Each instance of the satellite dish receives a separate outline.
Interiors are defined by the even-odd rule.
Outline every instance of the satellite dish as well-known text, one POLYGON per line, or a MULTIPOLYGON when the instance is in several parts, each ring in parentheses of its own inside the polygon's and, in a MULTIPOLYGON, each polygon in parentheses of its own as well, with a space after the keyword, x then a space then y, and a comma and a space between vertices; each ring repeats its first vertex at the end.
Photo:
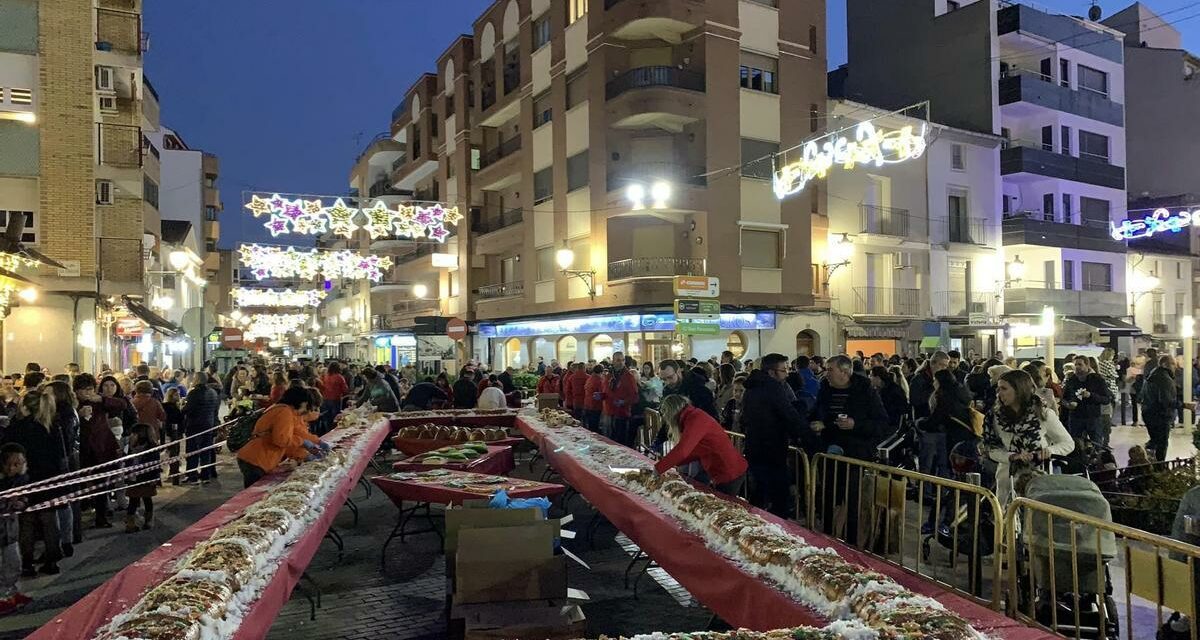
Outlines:
POLYGON ((1102 8, 1094 3, 1089 7, 1088 16, 1089 20, 1096 22, 1100 20, 1102 16, 1102 8))

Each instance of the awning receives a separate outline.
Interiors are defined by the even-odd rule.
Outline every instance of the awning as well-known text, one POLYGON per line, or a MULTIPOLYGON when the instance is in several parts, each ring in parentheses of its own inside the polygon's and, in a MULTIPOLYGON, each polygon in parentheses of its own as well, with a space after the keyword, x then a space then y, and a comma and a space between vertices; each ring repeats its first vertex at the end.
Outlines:
POLYGON ((173 337, 184 333, 184 330, 180 327, 163 318, 140 302, 127 296, 123 296, 123 300, 126 306, 132 314, 144 322, 152 329, 169 337, 173 337))
POLYGON ((1144 333, 1140 328, 1133 324, 1117 318, 1101 316, 1066 316, 1067 320, 1073 321, 1097 329, 1101 335, 1132 336, 1140 335, 1144 333))

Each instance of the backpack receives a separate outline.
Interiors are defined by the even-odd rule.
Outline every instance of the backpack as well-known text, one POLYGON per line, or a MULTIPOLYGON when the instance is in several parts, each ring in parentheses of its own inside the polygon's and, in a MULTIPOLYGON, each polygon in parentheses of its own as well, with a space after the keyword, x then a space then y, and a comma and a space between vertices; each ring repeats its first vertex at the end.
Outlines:
POLYGON ((255 411, 246 414, 236 419, 233 425, 229 427, 226 442, 226 446, 231 453, 236 452, 257 436, 254 431, 257 422, 262 413, 255 411))

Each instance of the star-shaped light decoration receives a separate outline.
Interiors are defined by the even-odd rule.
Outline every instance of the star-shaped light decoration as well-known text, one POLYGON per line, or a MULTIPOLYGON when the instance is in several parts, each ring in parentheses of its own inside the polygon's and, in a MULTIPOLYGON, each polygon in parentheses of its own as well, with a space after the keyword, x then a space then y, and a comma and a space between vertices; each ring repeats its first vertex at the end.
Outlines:
POLYGON ((439 223, 428 228, 429 237, 434 239, 441 243, 445 241, 450 234, 450 233, 442 223, 439 223))
POLYGON ((304 212, 312 216, 316 216, 322 212, 322 202, 319 200, 304 200, 301 206, 304 212))
POLYGON ((292 220, 296 219, 303 216, 304 212, 301 207, 301 200, 293 200, 295 201, 290 201, 283 207, 283 215, 292 220))
POLYGON ((319 219, 323 221, 323 219, 306 214, 293 220, 292 221, 292 228, 293 232, 301 234, 309 235, 313 234, 314 221, 319 219))
POLYGON ((270 206, 275 210, 281 210, 287 202, 278 194, 274 194, 269 202, 270 206))
POLYGON ((257 195, 251 195, 251 201, 244 206, 251 211, 256 218, 270 212, 272 208, 271 203, 267 200, 262 198, 257 195))
POLYGON ((324 212, 328 220, 329 228, 332 232, 347 238, 351 236, 358 226, 353 220, 354 215, 358 210, 346 206, 342 199, 338 197, 333 206, 325 208, 324 212))
POLYGON ((373 240, 389 234, 392 226, 394 212, 388 208, 382 201, 377 201, 371 208, 361 210, 366 216, 368 221, 364 228, 373 240))
POLYGON ((288 218, 278 214, 272 214, 269 220, 264 225, 271 233, 273 237, 277 237, 288 232, 288 218))
POLYGON ((463 216, 459 211, 458 207, 457 206, 444 209, 444 220, 446 224, 457 226, 458 222, 462 220, 463 216))
POLYGON ((420 207, 416 207, 414 220, 421 225, 427 227, 434 224, 435 220, 431 211, 429 208, 420 207))

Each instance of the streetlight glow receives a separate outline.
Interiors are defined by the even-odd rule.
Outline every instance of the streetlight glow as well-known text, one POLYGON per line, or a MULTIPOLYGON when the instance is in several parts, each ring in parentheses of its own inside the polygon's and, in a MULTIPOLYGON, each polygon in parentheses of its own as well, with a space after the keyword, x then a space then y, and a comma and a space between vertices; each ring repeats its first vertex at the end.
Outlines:
POLYGON ((555 259, 558 266, 563 270, 568 270, 573 264, 575 257, 573 250, 568 247, 563 247, 556 252, 555 259))
POLYGON ((626 190, 626 197, 630 201, 632 210, 641 210, 645 208, 644 201, 646 196, 645 187, 637 182, 628 186, 626 190))
POLYGON ((415 298, 420 299, 425 298, 428 294, 428 288, 424 283, 418 283, 413 285, 412 289, 412 293, 415 298))
POLYGON ((339 312, 339 317, 341 321, 345 322, 350 320, 352 316, 353 312, 350 307, 343 307, 339 312))
POLYGON ((661 181, 657 181, 652 185, 650 194, 653 201, 653 207, 656 209, 662 209, 667 208, 667 202, 670 198, 672 193, 672 188, 669 182, 661 181))
POLYGON ((1180 322, 1180 331, 1181 337, 1188 339, 1193 338, 1195 334, 1194 318, 1191 315, 1181 317, 1180 322))
POLYGON ((175 250, 170 253, 168 258, 172 267, 177 270, 182 270, 189 265, 190 261, 189 257, 185 251, 179 250, 175 250))
POLYGON ((23 301, 27 303, 32 303, 36 301, 38 296, 38 292, 34 287, 29 287, 22 290, 18 293, 18 297, 23 301))
POLYGON ((1010 280, 1021 280, 1024 278, 1026 271, 1026 264, 1021 260, 1020 256, 1016 256, 1013 261, 1008 263, 1007 268, 1007 275, 1010 280))
POLYGON ((1048 332, 1048 336, 1054 334, 1055 314, 1053 307, 1045 306, 1042 311, 1041 315, 1043 328, 1048 332))

